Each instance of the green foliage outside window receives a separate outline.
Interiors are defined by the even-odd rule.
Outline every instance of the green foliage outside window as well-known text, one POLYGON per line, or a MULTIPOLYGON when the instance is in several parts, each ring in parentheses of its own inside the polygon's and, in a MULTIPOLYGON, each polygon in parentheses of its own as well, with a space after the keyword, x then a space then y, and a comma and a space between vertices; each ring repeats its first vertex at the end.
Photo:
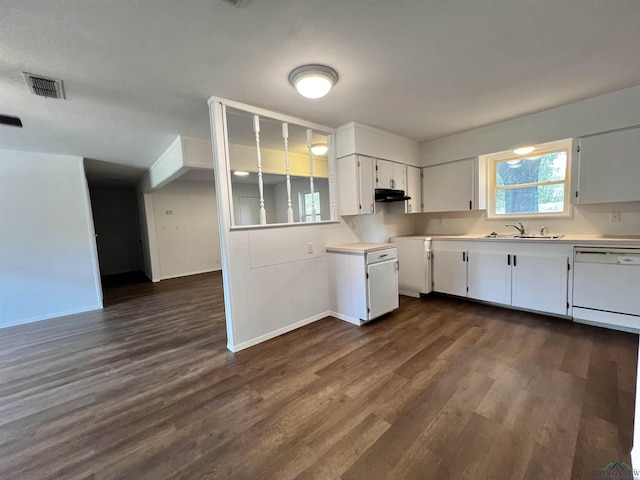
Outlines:
POLYGON ((500 215, 546 213, 564 213, 567 166, 567 151, 559 151, 532 157, 522 157, 499 161, 495 162, 495 213, 500 215))

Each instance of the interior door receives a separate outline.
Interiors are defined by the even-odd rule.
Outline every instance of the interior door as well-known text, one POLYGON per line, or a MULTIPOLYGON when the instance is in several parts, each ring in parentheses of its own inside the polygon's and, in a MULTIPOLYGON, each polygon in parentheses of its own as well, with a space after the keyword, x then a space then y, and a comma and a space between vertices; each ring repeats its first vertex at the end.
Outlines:
POLYGON ((367 283, 368 311, 367 320, 374 319, 399 307, 398 277, 397 260, 377 263, 367 266, 368 279, 367 283))

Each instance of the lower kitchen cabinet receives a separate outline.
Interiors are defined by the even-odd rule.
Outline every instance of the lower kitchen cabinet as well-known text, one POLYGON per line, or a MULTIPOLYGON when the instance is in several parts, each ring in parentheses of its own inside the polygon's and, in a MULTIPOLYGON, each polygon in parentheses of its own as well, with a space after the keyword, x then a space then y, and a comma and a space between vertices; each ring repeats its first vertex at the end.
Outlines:
POLYGON ((496 243, 480 242, 433 240, 433 273, 434 291, 508 306, 565 316, 569 314, 568 308, 569 260, 571 247, 545 244, 529 244, 521 241, 496 243))
POLYGON ((512 278, 511 265, 506 254, 498 253, 478 253, 474 252, 468 255, 468 297, 484 301, 509 305, 511 304, 511 296, 512 292, 511 283, 512 278))
POLYGON ((561 315, 568 315, 568 256, 536 256, 519 254, 514 256, 512 272, 511 293, 511 304, 515 307, 546 312, 561 315))
POLYGON ((433 251, 433 290, 436 292, 460 296, 467 296, 467 274, 466 251, 460 250, 445 250, 441 249, 437 252, 433 251))

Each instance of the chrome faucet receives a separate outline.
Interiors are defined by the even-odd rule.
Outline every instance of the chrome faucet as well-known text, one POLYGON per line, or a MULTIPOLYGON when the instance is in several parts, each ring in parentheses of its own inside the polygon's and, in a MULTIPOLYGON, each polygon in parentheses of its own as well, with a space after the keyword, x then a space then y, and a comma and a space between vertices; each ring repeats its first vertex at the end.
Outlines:
POLYGON ((510 224, 505 224, 506 227, 513 227, 518 230, 520 235, 523 236, 525 235, 525 228, 521 222, 518 222, 518 225, 510 224))
POLYGON ((548 230, 548 227, 546 226, 542 226, 540 229, 540 235, 543 236, 545 235, 545 230, 548 230))

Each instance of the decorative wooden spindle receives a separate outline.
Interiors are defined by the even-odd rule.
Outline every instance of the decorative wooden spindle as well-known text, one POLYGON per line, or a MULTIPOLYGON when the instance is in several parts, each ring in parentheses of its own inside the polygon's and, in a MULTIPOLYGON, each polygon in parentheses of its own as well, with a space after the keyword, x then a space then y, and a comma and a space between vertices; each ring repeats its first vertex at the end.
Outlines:
POLYGON ((290 169, 290 165, 288 153, 288 125, 286 122, 282 124, 282 133, 284 142, 285 162, 286 177, 287 195, 287 204, 288 206, 287 211, 288 223, 294 223, 291 195, 290 169))
POLYGON ((266 223, 266 212, 264 204, 264 190, 262 168, 262 163, 260 147, 260 120, 258 115, 254 115, 253 123, 256 143, 257 159, 258 176, 258 180, 260 199, 260 224, 265 225, 266 223))
POLYGON ((309 173, 310 187, 311 209, 311 221, 316 223, 316 211, 314 197, 314 189, 313 166, 313 154, 311 149, 312 143, 312 129, 307 129, 307 140, 309 156, 309 173))

